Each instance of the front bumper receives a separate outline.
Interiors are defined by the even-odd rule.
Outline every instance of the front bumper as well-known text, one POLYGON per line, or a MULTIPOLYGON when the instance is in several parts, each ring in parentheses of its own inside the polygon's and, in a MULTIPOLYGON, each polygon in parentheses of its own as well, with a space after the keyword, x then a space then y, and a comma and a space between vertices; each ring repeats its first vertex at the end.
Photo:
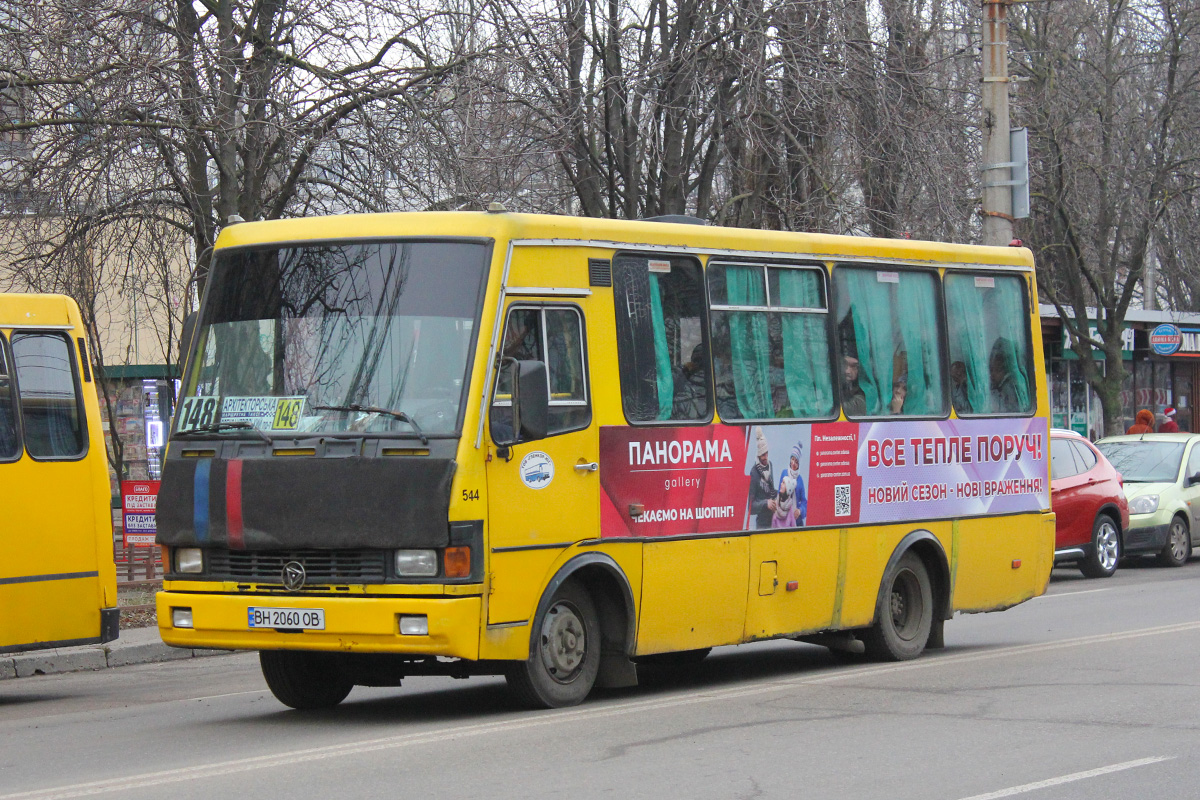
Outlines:
POLYGON ((478 660, 482 602, 479 596, 449 597, 339 597, 319 595, 291 596, 248 594, 212 594, 166 591, 156 595, 159 630, 164 642, 175 647, 196 648, 266 650, 284 649, 422 655, 478 660), (279 608, 322 608, 325 612, 325 630, 288 632, 248 627, 248 609, 253 606, 279 608), (401 635, 398 622, 401 615, 427 615, 428 635, 401 635), (193 628, 177 628, 172 625, 173 608, 191 608, 193 628))
POLYGON ((1155 512, 1151 514, 1141 515, 1131 515, 1129 526, 1123 537, 1123 554, 1129 555, 1139 553, 1151 553, 1160 551, 1165 545, 1168 538, 1172 517, 1170 513, 1155 512))

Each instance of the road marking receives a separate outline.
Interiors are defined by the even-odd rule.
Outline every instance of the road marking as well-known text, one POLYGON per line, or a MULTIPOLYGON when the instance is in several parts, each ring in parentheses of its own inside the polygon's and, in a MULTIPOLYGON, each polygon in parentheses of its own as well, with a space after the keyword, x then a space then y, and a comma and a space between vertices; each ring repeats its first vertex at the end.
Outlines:
POLYGON ((1051 594, 1044 594, 1032 599, 1043 599, 1067 596, 1090 594, 1090 593, 1105 592, 1124 587, 1107 587, 1105 588, 1092 589, 1068 592, 1062 592, 1051 594))
POLYGON ((188 702, 208 700, 254 694, 259 695, 267 693, 268 689, 261 689, 259 690, 245 691, 198 697, 188 698, 184 698, 180 700, 171 702, 188 702))
POLYGON ((1058 777, 984 794, 974 795, 962 800, 995 800, 1063 784, 1096 777, 1107 774, 1161 762, 1175 758, 1174 756, 1159 756, 1140 759, 1058 777))
POLYGON ((353 755, 463 739, 500 732, 506 733, 586 720, 594 720, 741 698, 807 686, 815 686, 880 675, 964 664, 1006 657, 1200 630, 1200 620, 1139 630, 1089 636, 1057 642, 1013 646, 984 652, 932 657, 893 665, 868 665, 819 676, 776 679, 756 684, 677 696, 528 714, 517 718, 379 738, 350 743, 287 751, 276 754, 214 762, 202 765, 1 795, 0 800, 59 800, 128 791, 353 755))

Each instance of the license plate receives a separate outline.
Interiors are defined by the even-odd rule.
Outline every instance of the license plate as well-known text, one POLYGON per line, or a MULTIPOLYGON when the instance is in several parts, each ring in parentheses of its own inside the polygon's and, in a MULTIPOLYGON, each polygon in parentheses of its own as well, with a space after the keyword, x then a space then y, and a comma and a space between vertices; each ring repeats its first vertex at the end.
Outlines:
POLYGON ((275 628, 305 630, 325 630, 324 609, 249 607, 248 612, 248 627, 253 628, 275 628))

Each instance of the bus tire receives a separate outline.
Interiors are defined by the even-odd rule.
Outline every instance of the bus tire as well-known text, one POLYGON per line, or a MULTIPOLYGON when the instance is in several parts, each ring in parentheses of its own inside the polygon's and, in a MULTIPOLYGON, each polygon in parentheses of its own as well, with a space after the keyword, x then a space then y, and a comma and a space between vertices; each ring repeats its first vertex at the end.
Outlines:
POLYGON ((353 684, 339 667, 333 654, 291 651, 260 651, 260 665, 267 684, 273 695, 282 703, 292 708, 302 710, 332 708, 340 703, 351 691, 353 684))
POLYGON ((535 622, 529 657, 525 661, 514 664, 506 674, 508 684, 522 704, 534 708, 558 708, 581 704, 593 687, 599 670, 601 647, 600 621, 590 594, 574 581, 568 580, 555 593, 545 610, 535 622))
POLYGON ((863 632, 862 639, 868 656, 880 661, 897 661, 913 659, 919 656, 925 648, 931 631, 934 605, 931 583, 926 566, 916 553, 909 551, 902 556, 885 576, 881 588, 881 600, 876 621, 873 626, 863 632))
POLYGON ((1182 515, 1176 515, 1171 521, 1166 543, 1157 556, 1158 563, 1163 566, 1174 567, 1183 566, 1188 560, 1191 554, 1192 544, 1188 523, 1182 515))

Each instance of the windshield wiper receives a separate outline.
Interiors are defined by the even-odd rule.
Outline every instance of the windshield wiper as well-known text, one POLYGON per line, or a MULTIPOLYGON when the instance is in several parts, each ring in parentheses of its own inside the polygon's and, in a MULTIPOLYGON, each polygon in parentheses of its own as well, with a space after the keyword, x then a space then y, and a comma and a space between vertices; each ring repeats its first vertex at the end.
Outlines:
POLYGON ((228 421, 226 422, 219 422, 182 431, 175 432, 174 437, 189 437, 198 434, 202 435, 206 434, 210 435, 235 430, 247 430, 254 433, 269 445, 273 445, 273 440, 263 432, 249 422, 241 421, 228 421))
POLYGON ((354 404, 346 405, 315 405, 311 407, 317 410, 348 411, 367 413, 373 413, 386 415, 410 425, 424 446, 428 446, 428 438, 413 418, 403 411, 386 409, 378 407, 354 404))

